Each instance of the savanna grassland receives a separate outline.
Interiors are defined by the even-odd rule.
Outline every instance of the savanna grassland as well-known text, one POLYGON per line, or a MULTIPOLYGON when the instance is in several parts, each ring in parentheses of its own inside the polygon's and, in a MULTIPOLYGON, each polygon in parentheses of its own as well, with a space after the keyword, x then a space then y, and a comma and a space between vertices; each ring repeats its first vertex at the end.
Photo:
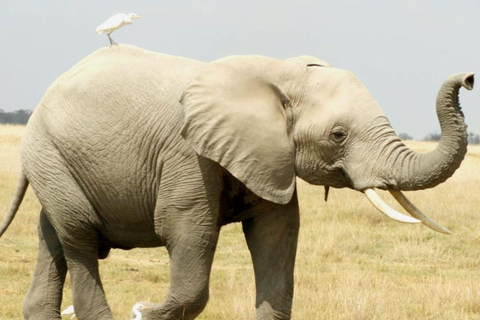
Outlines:
MULTIPOLYGON (((445 183, 433 189, 407 193, 411 200, 427 214, 454 232, 449 236, 440 234, 420 225, 407 225, 394 222, 376 211, 362 194, 349 190, 332 189, 327 203, 323 201, 324 188, 311 186, 300 180, 298 185, 301 208, 301 228, 295 275, 295 291, 293 319, 343 319, 347 320, 396 319, 480 319, 480 146, 470 146, 468 154, 460 169, 445 183)), ((169 271, 168 258, 165 248, 154 249, 113 250, 108 259, 101 261, 101 272, 108 300, 117 320, 127 319, 132 306, 139 301, 161 301, 168 290, 169 271)), ((253 269, 239 223, 223 227, 212 271, 209 304, 199 319, 254 319, 254 288, 253 269)), ((37 252, 36 224, 40 207, 30 188, 15 220, 0 241, 0 320, 21 319, 21 304, 31 279, 37 252)), ((4 215, 14 190, 20 169, 19 154, 24 126, 0 126, 0 218, 4 215)), ((410 147, 418 151, 426 151, 435 147, 435 143, 407 142, 410 147)), ((64 296, 64 307, 72 304, 68 280, 64 296)), ((386 192, 382 196, 395 208, 400 209, 386 192)))

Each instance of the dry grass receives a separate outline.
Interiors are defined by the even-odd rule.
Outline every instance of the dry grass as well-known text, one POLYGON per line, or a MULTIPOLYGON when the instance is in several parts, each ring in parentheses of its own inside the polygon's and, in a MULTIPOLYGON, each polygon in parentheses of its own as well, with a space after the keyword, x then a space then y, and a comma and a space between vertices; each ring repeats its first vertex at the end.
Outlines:
MULTIPOLYGON (((410 198, 427 213, 453 231, 453 235, 447 236, 436 233, 422 226, 413 226, 396 223, 375 211, 362 194, 349 190, 332 190, 328 203, 323 202, 323 189, 298 181, 302 223, 296 269, 296 288, 293 313, 293 319, 382 319, 480 319, 480 168, 480 146, 470 147, 466 160, 452 178, 435 189, 409 193, 410 198)), ((101 271, 109 302, 117 319, 126 319, 133 304, 139 301, 160 301, 167 293, 169 276, 168 257, 164 249, 139 249, 128 251, 114 250, 109 258, 101 263, 101 271)), ((199 319, 254 319, 254 289, 253 270, 239 223, 223 228, 212 271, 210 303, 199 319)), ((21 303, 31 278, 37 251, 36 224, 40 207, 29 190, 26 200, 11 227, 0 241, 0 319, 21 319, 21 303)), ((19 168, 19 147, 23 126, 0 126, 0 211, 4 213, 15 186, 19 168)), ((424 151, 434 148, 435 144, 410 142, 411 148, 424 151)), ((72 304, 68 282, 64 300, 64 306, 72 304)), ((391 199, 387 194, 383 194, 384 199, 391 199)))

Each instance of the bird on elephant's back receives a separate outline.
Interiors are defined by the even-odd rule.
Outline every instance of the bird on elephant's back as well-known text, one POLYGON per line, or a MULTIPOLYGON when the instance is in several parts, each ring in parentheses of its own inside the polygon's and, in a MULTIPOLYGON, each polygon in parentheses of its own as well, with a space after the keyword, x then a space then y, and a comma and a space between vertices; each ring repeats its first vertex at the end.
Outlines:
POLYGON ((323 60, 308 56, 282 60, 259 56, 233 56, 208 63, 147 51, 127 44, 100 49, 82 60, 52 84, 31 117, 22 145, 22 174, 11 206, 0 229, 1 236, 12 220, 28 185, 32 187, 42 206, 39 229, 40 253, 32 283, 25 299, 23 310, 25 319, 52 319, 51 314, 59 315, 64 280, 67 271, 71 273, 75 311, 79 319, 112 319, 99 276, 97 259, 106 257, 110 248, 167 247, 171 262, 170 290, 165 301, 138 310, 145 319, 194 319, 204 308, 208 300, 209 275, 220 228, 228 223, 241 221, 254 266, 257 292, 257 319, 290 319, 293 294, 293 271, 299 227, 299 211, 296 190, 296 176, 312 184, 338 188, 347 187, 364 193, 378 209, 394 219, 409 223, 422 223, 439 232, 450 232, 420 212, 400 191, 434 187, 452 175, 465 156, 467 141, 466 128, 457 98, 460 87, 473 88, 473 73, 451 75, 444 83, 437 97, 437 111, 443 134, 437 150, 421 155, 407 148, 395 134, 382 110, 363 85, 351 72, 333 67, 323 60), (374 188, 389 190, 413 217, 405 216, 387 206, 376 194, 374 188))

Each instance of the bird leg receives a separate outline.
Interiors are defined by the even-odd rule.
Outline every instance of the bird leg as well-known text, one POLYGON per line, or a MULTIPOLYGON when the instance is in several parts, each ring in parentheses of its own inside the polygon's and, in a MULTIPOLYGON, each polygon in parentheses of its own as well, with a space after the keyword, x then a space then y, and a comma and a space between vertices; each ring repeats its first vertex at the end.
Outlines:
POLYGON ((107 35, 109 39, 110 43, 110 45, 117 45, 117 43, 115 43, 113 39, 112 39, 110 35, 112 33, 108 33, 107 35))

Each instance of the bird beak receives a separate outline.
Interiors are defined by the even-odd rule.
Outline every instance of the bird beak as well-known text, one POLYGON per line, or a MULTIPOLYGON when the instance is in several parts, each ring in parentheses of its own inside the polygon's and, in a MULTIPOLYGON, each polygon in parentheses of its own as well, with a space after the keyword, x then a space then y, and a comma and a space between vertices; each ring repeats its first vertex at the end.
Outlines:
POLYGON ((133 17, 136 19, 142 19, 142 16, 136 15, 133 17))

